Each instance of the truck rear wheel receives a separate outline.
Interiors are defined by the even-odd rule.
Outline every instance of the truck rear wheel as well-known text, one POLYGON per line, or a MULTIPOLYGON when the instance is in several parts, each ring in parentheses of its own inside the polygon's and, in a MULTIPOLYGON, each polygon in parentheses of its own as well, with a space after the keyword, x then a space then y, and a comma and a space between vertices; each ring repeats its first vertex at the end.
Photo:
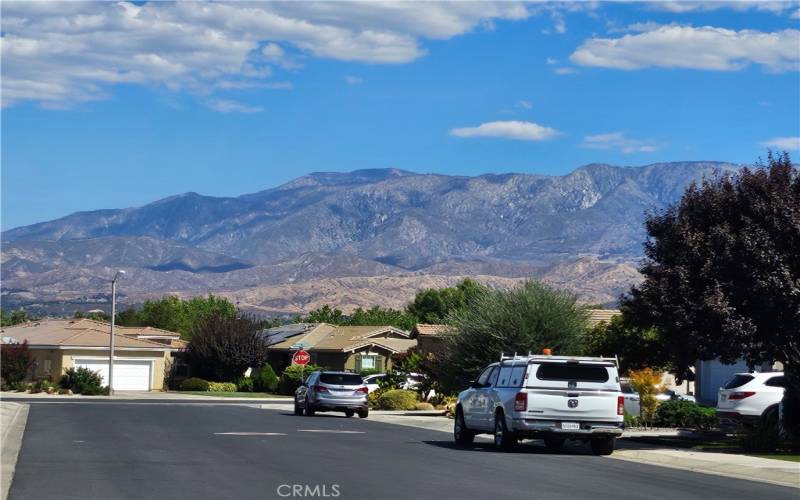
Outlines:
POLYGON ((544 439, 545 447, 550 451, 558 451, 563 447, 565 440, 564 438, 553 437, 549 437, 544 439))
POLYGON ((591 448, 592 452, 596 455, 611 455, 615 448, 615 437, 611 437, 595 438, 590 439, 591 448))
POLYGON ((505 418, 502 412, 497 412, 495 419, 494 442, 496 448, 503 451, 510 451, 517 445, 517 437, 511 432, 508 429, 505 422, 505 418))

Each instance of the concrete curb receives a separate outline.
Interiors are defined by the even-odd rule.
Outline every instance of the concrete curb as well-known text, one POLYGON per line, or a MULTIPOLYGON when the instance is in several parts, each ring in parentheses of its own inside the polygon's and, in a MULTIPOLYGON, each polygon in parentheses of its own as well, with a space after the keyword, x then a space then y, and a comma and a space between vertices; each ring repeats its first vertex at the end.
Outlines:
POLYGON ((29 405, 2 401, 0 405, 0 417, 3 429, 0 456, 1 471, 0 478, 0 493, 2 500, 6 500, 12 483, 18 456, 20 450, 29 412, 29 405))
POLYGON ((791 462, 740 455, 729 455, 720 453, 704 452, 690 452, 682 450, 617 450, 609 458, 653 465, 721 476, 767 483, 796 488, 800 488, 800 464, 791 462))

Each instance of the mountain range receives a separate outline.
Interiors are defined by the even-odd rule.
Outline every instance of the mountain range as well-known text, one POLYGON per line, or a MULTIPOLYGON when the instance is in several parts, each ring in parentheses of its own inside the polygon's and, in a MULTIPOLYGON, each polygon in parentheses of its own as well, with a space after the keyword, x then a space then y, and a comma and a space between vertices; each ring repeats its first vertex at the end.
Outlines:
POLYGON ((543 279, 576 292, 586 302, 611 303, 639 278, 636 268, 646 235, 642 224, 645 212, 661 209, 679 199, 687 185, 713 173, 736 170, 740 166, 721 162, 674 162, 627 168, 593 163, 563 176, 516 174, 488 174, 475 177, 421 174, 395 169, 360 170, 347 173, 312 173, 271 189, 235 197, 214 197, 191 193, 168 197, 140 207, 79 212, 57 219, 2 232, 2 296, 4 307, 25 307, 41 313, 54 314, 107 306, 109 277, 120 267, 129 271, 120 286, 121 300, 131 305, 168 292, 186 296, 212 292, 230 297, 245 308, 286 315, 302 313, 327 302, 345 309, 376 304, 401 308, 419 288, 449 285, 465 276, 474 276, 494 286, 508 286, 529 276, 543 279))

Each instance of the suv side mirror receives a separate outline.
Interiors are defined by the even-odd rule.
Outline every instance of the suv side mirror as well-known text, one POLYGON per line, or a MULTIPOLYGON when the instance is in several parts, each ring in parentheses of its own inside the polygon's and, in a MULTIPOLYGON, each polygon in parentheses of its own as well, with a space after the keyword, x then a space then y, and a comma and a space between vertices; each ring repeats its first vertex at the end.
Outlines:
POLYGON ((469 386, 471 388, 480 388, 483 386, 476 380, 473 381, 472 380, 469 386))

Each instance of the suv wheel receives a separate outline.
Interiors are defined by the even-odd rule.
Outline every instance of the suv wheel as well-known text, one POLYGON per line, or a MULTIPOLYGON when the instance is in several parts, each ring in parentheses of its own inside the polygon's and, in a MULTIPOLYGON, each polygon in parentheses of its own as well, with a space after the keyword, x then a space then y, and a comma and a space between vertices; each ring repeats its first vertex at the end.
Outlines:
POLYGON ((315 410, 313 406, 306 399, 305 406, 305 416, 314 416, 315 414, 315 410))
POLYGON ((773 405, 764 411, 761 417, 761 422, 764 427, 772 431, 778 430, 779 426, 779 409, 778 405, 773 405))
POLYGON ((300 406, 297 401, 295 401, 294 408, 294 415, 298 416, 302 416, 304 411, 303 412, 303 407, 300 406))
POLYGON ((355 413, 354 410, 346 410, 345 412, 345 416, 348 418, 352 417, 355 413))
POLYGON ((514 448, 517 443, 517 439, 515 435, 508 430, 506 425, 504 416, 502 412, 498 412, 495 418, 494 437, 494 443, 496 448, 504 451, 508 451, 514 448))
POLYGON ((363 419, 367 418, 369 414, 369 411, 366 407, 365 409, 359 410, 358 411, 358 416, 363 419))
POLYGON ((457 444, 464 445, 471 445, 474 441, 475 433, 471 431, 467 428, 465 423, 462 409, 457 407, 454 425, 454 439, 457 444))
POLYGON ((615 448, 615 437, 607 437, 603 438, 594 438, 590 440, 592 452, 596 455, 611 455, 615 448))

